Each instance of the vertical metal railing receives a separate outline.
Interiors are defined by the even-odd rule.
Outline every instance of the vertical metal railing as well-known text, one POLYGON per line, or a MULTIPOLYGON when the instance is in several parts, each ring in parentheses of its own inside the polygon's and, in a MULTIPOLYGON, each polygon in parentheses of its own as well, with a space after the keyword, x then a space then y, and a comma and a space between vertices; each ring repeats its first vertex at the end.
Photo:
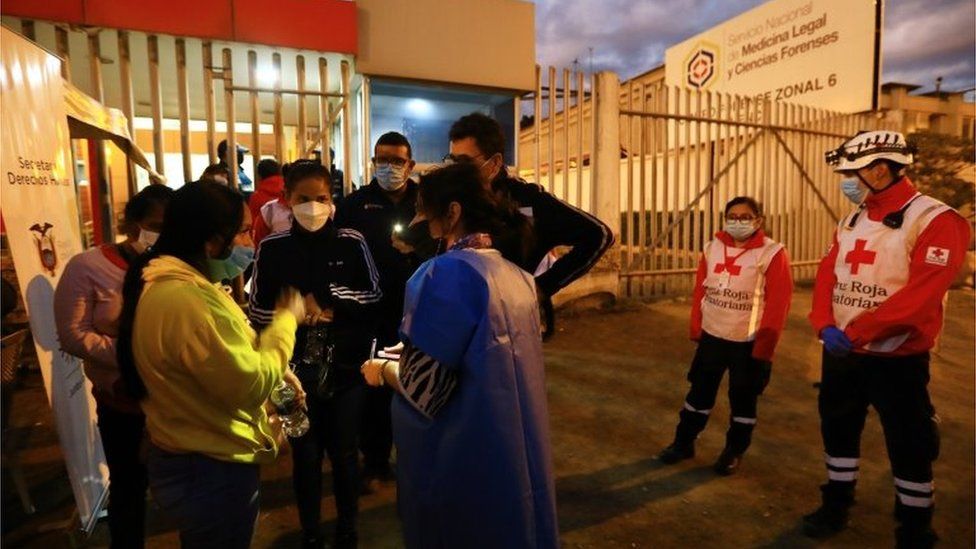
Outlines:
POLYGON ((180 148, 182 159, 183 181, 190 181, 194 179, 192 171, 192 157, 189 121, 190 117, 189 112, 190 108, 189 89, 188 83, 186 43, 184 39, 180 38, 175 40, 176 54, 178 108, 180 131, 180 148))
POLYGON ((595 130, 592 95, 595 78, 578 71, 536 66, 536 84, 533 92, 520 99, 521 115, 531 111, 531 127, 521 127, 517 134, 518 148, 516 168, 521 176, 540 185, 556 197, 576 207, 592 212, 595 205, 592 195, 595 178, 592 162, 592 146, 595 130))
MULTIPOLYGON (((265 54, 241 44, 148 34, 137 31, 74 27, 22 18, 19 23, 20 31, 62 57, 62 77, 71 82, 71 67, 83 67, 89 78, 82 89, 102 102, 118 101, 107 106, 120 108, 127 117, 130 134, 136 137, 136 118, 141 114, 150 120, 151 142, 141 142, 147 150, 151 148, 156 171, 166 174, 166 154, 180 152, 182 159, 179 177, 188 180, 195 179, 193 156, 205 153, 210 163, 217 163, 217 143, 234 132, 234 123, 250 122, 250 131, 244 142, 250 141, 253 172, 262 155, 272 151, 281 163, 310 155, 316 147, 322 147, 321 161, 329 166, 333 160, 329 152, 334 128, 338 125, 344 146, 340 154, 345 165, 350 165, 353 139, 351 106, 348 100, 353 69, 349 61, 341 60, 339 90, 329 89, 329 64, 324 53, 310 57, 307 52, 283 49, 265 54), (201 121, 206 127, 206 151, 193 149, 192 133, 201 121), (273 151, 261 150, 262 118, 265 114, 273 128, 273 135, 264 137, 273 143, 273 151), (99 37, 106 32, 117 45, 116 59, 104 57, 106 50, 99 37), (239 70, 247 69, 247 76, 234 84, 231 70, 234 56, 247 62, 238 61, 239 70), (249 99, 241 113, 226 103, 241 94, 249 99), (261 61, 268 63, 267 73, 276 75, 274 84, 262 84, 261 61), (73 35, 83 35, 87 47, 72 53, 73 35), (289 67, 288 80, 295 79, 295 87, 282 82, 282 65, 289 67), (102 62, 118 64, 118 70, 103 74, 102 62), (261 113, 262 95, 270 100, 270 112, 261 113), (179 139, 167 133, 176 129, 167 122, 179 122, 179 139), (214 81, 221 81, 226 86, 218 96, 214 81), (148 82, 148 88, 132 85, 135 80, 148 82), (228 112, 244 117, 231 121, 226 118, 228 112), (310 81, 308 72, 318 76, 318 85, 310 81), (118 94, 105 92, 107 81, 118 94), (132 59, 133 51, 146 56, 141 59, 132 59), (231 57, 224 57, 224 49, 230 49, 231 57), (298 146, 292 149, 292 135, 298 146)), ((136 190, 134 172, 129 178, 130 194, 136 190)), ((179 184, 175 174, 169 174, 170 183, 179 184)))
POLYGON ((158 37, 150 35, 147 42, 150 93, 151 114, 153 125, 153 146, 155 169, 159 174, 165 175, 163 127, 162 128, 163 113, 161 84, 159 68, 159 60, 158 37))
POLYGON ((836 222, 845 207, 833 173, 823 163, 823 152, 860 129, 885 127, 883 122, 869 114, 842 114, 804 106, 764 101, 714 92, 682 89, 661 84, 632 82, 622 86, 621 133, 625 157, 621 161, 622 222, 621 276, 624 293, 635 297, 668 293, 681 294, 690 292, 702 247, 722 225, 724 204, 737 195, 751 195, 764 205, 766 231, 789 249, 797 280, 811 279, 836 222))

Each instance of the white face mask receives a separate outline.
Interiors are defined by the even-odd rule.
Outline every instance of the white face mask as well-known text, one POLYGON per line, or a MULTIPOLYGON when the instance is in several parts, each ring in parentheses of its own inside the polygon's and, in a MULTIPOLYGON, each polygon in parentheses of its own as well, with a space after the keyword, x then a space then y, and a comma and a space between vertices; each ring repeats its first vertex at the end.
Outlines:
POLYGON ((310 201, 294 206, 292 210, 295 220, 301 227, 310 232, 315 232, 322 228, 333 215, 335 208, 333 203, 323 203, 316 201, 310 201))
POLYGON ((755 221, 735 220, 729 220, 725 222, 724 230, 736 241, 745 241, 755 233, 757 229, 755 221))
POLYGON ((159 237, 159 233, 144 229, 140 229, 139 235, 136 241, 132 243, 133 249, 139 254, 145 253, 149 249, 155 244, 159 237))
POLYGON ((383 164, 377 164, 375 176, 380 187, 386 191, 396 191, 403 187, 407 180, 407 165, 397 167, 388 163, 383 164))
POLYGON ((843 179, 842 179, 840 183, 843 194, 853 203, 860 205, 868 194, 868 190, 858 177, 848 177, 843 179))

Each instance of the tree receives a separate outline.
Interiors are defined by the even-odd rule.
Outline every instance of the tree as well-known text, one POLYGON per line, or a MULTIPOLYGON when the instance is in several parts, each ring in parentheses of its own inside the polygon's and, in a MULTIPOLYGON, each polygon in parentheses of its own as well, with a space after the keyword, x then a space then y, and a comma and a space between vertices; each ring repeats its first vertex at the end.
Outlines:
POLYGON ((959 210, 972 210, 976 201, 976 187, 971 177, 976 166, 973 159, 976 154, 976 144, 972 139, 930 132, 917 132, 908 137, 909 142, 914 143, 918 150, 915 156, 915 162, 907 168, 907 174, 920 191, 934 197, 959 210))

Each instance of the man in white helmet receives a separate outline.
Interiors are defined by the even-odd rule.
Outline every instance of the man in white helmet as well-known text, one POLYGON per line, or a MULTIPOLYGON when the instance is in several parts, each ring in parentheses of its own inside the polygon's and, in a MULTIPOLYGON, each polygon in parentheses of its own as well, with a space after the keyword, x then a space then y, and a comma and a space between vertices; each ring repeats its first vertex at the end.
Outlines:
POLYGON ((913 150, 899 132, 874 131, 859 133, 826 155, 828 163, 843 176, 842 192, 858 206, 839 222, 832 244, 817 271, 812 311, 808 317, 824 345, 819 406, 829 482, 822 486, 822 507, 804 518, 804 532, 811 537, 825 537, 845 527, 859 470, 860 440, 869 404, 877 410, 884 432, 896 490, 895 516, 900 525, 896 531, 897 547, 931 547, 937 539, 932 529, 933 493, 932 461, 938 456, 939 445, 935 411, 928 396, 929 352, 941 328, 943 298, 963 262, 970 232, 968 223, 954 209, 918 191, 902 172, 913 160, 913 150))

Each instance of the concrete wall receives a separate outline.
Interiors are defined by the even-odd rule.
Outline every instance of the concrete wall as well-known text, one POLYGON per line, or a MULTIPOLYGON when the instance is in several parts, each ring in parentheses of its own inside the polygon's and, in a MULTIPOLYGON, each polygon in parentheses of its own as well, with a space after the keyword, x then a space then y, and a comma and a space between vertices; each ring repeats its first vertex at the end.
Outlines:
POLYGON ((529 91, 535 87, 535 7, 531 3, 513 0, 358 0, 359 44, 356 69, 363 74, 521 91, 529 91))

